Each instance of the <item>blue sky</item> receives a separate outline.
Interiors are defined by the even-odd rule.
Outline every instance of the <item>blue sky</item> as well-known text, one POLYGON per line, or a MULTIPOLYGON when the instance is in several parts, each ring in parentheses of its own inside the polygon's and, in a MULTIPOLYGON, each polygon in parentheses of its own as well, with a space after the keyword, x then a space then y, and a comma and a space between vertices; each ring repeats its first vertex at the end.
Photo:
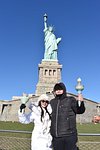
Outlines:
POLYGON ((81 77, 83 84, 85 88, 83 92, 83 96, 100 103, 100 40, 100 0, 0 0, 0 100, 10 100, 14 96, 20 96, 24 92, 29 94, 31 93, 35 93, 36 85, 38 81, 38 65, 43 58, 44 52, 44 35, 43 31, 44 27, 43 20, 43 16, 46 12, 48 16, 48 24, 54 26, 56 37, 62 37, 62 41, 59 45, 58 56, 59 63, 63 65, 62 74, 62 80, 65 84, 69 93, 78 94, 75 90, 76 81, 78 77, 81 77))

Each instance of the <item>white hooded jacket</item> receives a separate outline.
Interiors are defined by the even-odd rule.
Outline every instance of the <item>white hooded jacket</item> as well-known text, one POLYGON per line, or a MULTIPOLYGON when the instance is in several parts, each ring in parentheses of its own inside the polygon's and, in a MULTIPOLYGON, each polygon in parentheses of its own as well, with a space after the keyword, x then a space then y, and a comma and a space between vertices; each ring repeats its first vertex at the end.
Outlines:
MULTIPOLYGON (((29 114, 25 114, 25 112, 23 109, 22 112, 18 111, 19 122, 26 124, 31 123, 29 122, 34 122, 34 128, 32 132, 31 145, 31 150, 52 150, 51 146, 52 138, 50 134, 50 131, 51 121, 49 116, 45 109, 43 109, 44 113, 44 117, 43 117, 41 122, 41 110, 40 106, 36 105, 37 104, 32 103, 31 108, 31 112, 29 114)), ((46 94, 45 96, 44 94, 39 97, 38 102, 41 100, 48 100, 46 94), (43 97, 44 95, 44 99, 43 97)), ((50 104, 48 104, 47 109, 50 114, 52 113, 52 110, 50 104)))

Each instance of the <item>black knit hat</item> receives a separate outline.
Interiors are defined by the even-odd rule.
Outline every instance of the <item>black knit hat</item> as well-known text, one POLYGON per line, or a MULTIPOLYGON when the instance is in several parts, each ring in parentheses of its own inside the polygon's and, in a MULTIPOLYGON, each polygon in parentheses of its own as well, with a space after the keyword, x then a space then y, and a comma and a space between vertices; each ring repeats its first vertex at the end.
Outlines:
POLYGON ((54 91, 61 90, 63 90, 63 88, 59 83, 54 86, 54 91))

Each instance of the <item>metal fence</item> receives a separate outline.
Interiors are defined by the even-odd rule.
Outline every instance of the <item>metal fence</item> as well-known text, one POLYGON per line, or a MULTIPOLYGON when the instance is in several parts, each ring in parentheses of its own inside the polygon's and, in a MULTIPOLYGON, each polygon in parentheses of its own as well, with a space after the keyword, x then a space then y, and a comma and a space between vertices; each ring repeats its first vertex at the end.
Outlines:
POLYGON ((79 141, 78 139, 78 144, 79 150, 100 150, 100 134, 92 134, 84 133, 80 133, 79 135, 78 133, 78 137, 79 141))
MULTIPOLYGON (((0 150, 31 150, 31 132, 23 131, 7 130, 0 130, 0 150)), ((86 134, 80 133, 82 134, 78 134, 79 140, 77 144, 79 148, 79 150, 100 150, 100 134, 86 134)))
POLYGON ((22 131, 8 130, 0 130, 0 150, 31 150, 31 132, 26 131, 22 131))

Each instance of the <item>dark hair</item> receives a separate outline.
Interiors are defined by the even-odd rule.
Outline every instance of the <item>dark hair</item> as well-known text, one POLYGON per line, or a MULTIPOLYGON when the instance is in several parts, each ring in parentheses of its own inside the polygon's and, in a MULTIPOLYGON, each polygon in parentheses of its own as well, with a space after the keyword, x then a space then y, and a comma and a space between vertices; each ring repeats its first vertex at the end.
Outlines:
MULTIPOLYGON (((41 102, 40 100, 38 105, 40 106, 41 110, 41 121, 42 123, 42 119, 44 116, 44 112, 42 107, 41 106, 41 102)), ((51 118, 51 116, 47 109, 47 107, 43 108, 47 111, 45 112, 48 113, 49 117, 50 120, 51 118)))

